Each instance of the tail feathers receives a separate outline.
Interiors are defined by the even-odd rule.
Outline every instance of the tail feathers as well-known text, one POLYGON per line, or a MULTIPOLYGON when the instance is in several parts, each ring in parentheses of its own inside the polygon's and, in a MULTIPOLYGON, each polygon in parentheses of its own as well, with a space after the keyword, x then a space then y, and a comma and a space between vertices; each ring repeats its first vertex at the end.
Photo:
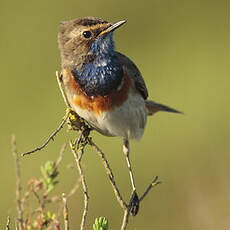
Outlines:
POLYGON ((148 113, 148 115, 152 115, 159 111, 163 111, 175 113, 181 113, 181 114, 183 113, 179 111, 164 105, 151 101, 147 100, 146 99, 145 103, 148 113))

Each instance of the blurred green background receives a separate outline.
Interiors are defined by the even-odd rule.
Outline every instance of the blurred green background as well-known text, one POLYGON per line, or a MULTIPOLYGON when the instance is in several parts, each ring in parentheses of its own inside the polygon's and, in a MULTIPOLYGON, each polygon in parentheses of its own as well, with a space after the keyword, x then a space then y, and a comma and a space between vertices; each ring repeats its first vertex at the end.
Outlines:
MULTIPOLYGON (((116 49, 126 54, 137 64, 141 71, 148 87, 150 98, 185 112, 185 116, 173 114, 161 113, 149 118, 145 133, 141 141, 131 143, 131 155, 138 191, 142 193, 155 174, 164 182, 152 191, 143 202, 138 216, 130 219, 129 229, 152 229, 203 230, 230 229, 230 185, 229 122, 230 108, 229 104, 230 48, 230 1, 200 0, 188 1, 182 0, 122 1, 90 1, 68 0, 64 1, 44 0, 36 1, 32 0, 14 1, 0 0, 0 19, 1 29, 0 44, 1 82, 0 86, 1 110, 1 129, 0 140, 1 150, 0 177, 1 185, 0 208, 0 223, 2 230, 8 214, 15 217, 15 173, 10 144, 10 137, 12 133, 16 134, 19 152, 27 151, 42 143, 45 139, 57 126, 64 113, 64 104, 56 83, 55 71, 60 69, 60 60, 57 39, 59 21, 88 16, 97 16, 113 22, 127 18, 127 24, 115 32, 116 49)), ((84 159, 84 168, 88 182, 90 201, 87 229, 91 229, 95 217, 106 216, 112 229, 119 229, 122 218, 122 212, 114 196, 102 164, 96 153, 88 149, 84 159)), ((122 193, 128 200, 131 190, 130 181, 119 138, 109 138, 93 133, 94 139, 107 155, 122 193)), ((44 151, 21 159, 23 186, 29 178, 40 175, 40 165, 49 160, 55 160, 63 143, 73 138, 74 134, 63 129, 61 133, 44 151)), ((76 169, 67 169, 66 165, 73 162, 73 157, 68 149, 60 168, 61 173, 57 193, 68 192, 79 177, 76 169)), ((69 201, 72 229, 78 229, 84 200, 80 189, 69 201)))

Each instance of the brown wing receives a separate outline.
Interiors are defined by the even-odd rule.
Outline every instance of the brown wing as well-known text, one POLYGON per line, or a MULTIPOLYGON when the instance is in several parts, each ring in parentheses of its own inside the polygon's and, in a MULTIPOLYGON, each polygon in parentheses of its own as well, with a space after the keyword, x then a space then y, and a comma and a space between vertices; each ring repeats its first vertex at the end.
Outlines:
POLYGON ((116 52, 118 59, 121 63, 124 67, 125 66, 128 72, 128 74, 134 81, 137 91, 141 92, 140 93, 143 97, 145 100, 148 96, 148 92, 143 78, 140 72, 136 66, 129 58, 122 54, 118 52, 116 52))

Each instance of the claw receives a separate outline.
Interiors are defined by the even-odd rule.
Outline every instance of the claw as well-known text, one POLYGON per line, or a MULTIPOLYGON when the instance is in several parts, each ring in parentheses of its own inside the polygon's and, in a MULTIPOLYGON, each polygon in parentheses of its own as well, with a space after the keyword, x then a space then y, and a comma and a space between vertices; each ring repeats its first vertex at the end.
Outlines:
POLYGON ((130 207, 130 211, 133 216, 136 216, 139 210, 139 205, 140 201, 136 191, 134 190, 131 197, 129 205, 130 207))
POLYGON ((70 108, 67 108, 66 114, 68 111, 69 113, 69 117, 67 123, 69 127, 70 130, 80 130, 82 125, 82 123, 81 118, 77 115, 75 111, 70 108))

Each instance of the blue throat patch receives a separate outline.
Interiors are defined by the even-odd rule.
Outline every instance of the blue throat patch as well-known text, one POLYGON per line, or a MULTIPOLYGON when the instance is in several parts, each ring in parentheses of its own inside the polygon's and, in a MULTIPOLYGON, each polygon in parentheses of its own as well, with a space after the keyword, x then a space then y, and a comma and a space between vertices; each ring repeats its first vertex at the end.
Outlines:
POLYGON ((123 76, 123 71, 122 67, 118 61, 114 49, 113 33, 103 35, 92 44, 90 50, 96 57, 92 63, 85 64, 80 71, 73 69, 72 72, 73 75, 83 91, 89 96, 106 96, 112 91, 118 88, 121 83, 123 76))

